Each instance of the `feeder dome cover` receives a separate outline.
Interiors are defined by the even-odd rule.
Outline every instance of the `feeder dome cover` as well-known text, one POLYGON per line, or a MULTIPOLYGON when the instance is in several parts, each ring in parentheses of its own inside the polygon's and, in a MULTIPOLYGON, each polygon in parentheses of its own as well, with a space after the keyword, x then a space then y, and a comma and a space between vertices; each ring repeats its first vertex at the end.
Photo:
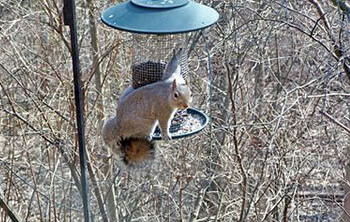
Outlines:
POLYGON ((190 0, 131 0, 115 5, 107 9, 103 12, 101 17, 103 22, 109 26, 117 29, 136 33, 155 34, 168 34, 183 33, 203 29, 213 24, 218 20, 219 16, 216 10, 190 0))

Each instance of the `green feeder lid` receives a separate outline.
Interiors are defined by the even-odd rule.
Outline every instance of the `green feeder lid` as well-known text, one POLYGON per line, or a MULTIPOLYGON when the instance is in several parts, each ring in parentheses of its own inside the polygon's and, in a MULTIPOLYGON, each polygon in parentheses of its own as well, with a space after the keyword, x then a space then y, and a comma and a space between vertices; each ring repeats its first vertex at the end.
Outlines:
POLYGON ((131 0, 131 2, 137 5, 142 7, 155 8, 172 8, 182 6, 188 3, 190 1, 188 0, 150 0, 131 0))
POLYGON ((130 0, 116 5, 115 5, 103 11, 101 18, 104 23, 113 28, 130 32, 150 34, 168 34, 183 33, 203 29, 213 24, 218 20, 219 16, 216 10, 207 6, 188 0, 130 0))

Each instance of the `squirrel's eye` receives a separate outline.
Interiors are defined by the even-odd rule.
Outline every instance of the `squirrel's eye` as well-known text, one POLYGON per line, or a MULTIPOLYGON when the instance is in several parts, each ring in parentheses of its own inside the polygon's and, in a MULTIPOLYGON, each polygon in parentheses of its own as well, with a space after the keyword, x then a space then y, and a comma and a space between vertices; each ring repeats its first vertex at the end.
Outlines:
POLYGON ((174 94, 175 99, 176 97, 177 99, 179 95, 176 91, 174 94))

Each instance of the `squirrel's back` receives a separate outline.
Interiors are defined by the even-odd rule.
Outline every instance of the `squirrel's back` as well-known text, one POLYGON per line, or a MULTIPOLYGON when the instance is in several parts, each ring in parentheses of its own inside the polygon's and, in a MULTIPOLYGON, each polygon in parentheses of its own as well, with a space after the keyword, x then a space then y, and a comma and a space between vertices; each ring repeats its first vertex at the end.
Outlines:
POLYGON ((150 136, 154 129, 158 121, 161 121, 165 118, 169 119, 174 111, 178 108, 186 108, 188 103, 190 91, 186 86, 167 81, 163 81, 154 83, 135 89, 123 98, 118 105, 117 110, 117 117, 118 133, 119 133, 126 137, 143 137, 150 136))

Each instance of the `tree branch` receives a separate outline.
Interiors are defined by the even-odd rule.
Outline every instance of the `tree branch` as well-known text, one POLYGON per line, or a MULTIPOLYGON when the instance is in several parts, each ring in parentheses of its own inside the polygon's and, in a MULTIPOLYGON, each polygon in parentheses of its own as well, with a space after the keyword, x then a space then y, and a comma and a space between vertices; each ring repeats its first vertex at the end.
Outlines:
POLYGON ((6 213, 11 219, 14 222, 20 222, 21 220, 17 215, 9 206, 4 200, 4 199, 1 193, 0 196, 0 206, 6 213))
POLYGON ((347 132, 350 134, 350 128, 349 128, 337 120, 329 114, 321 110, 319 112, 330 120, 334 123, 342 128, 347 132))

